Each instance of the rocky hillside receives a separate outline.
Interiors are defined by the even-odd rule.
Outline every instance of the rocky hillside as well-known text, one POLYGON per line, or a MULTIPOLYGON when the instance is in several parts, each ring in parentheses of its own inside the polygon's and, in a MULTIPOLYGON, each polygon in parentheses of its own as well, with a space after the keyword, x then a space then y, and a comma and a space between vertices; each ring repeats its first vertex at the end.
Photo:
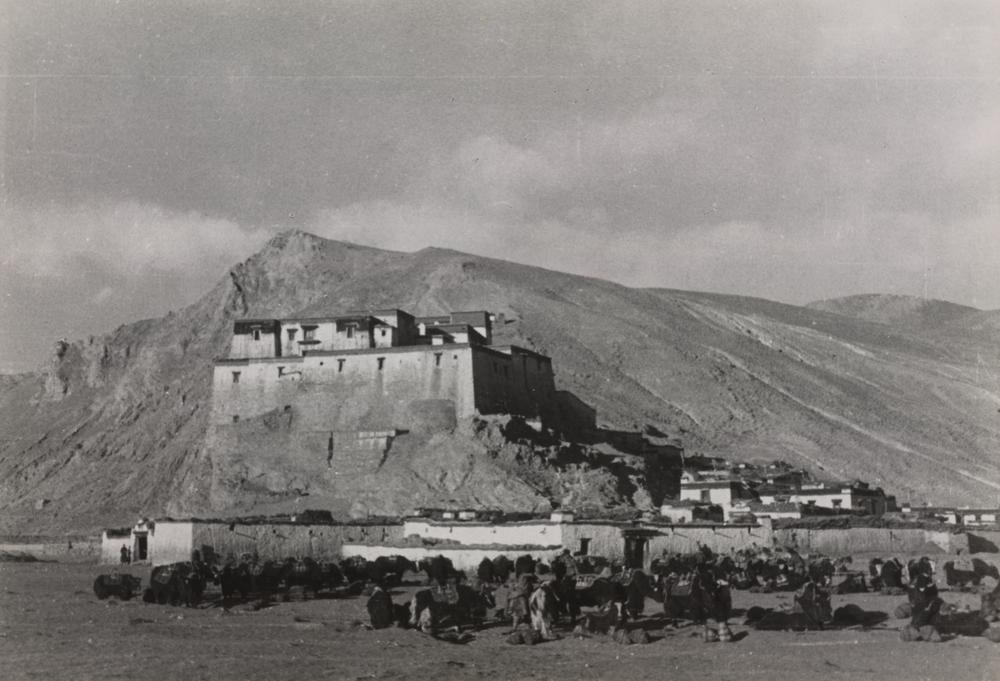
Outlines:
MULTIPOLYGON (((998 314, 943 304, 931 315, 876 298, 861 303, 829 301, 804 308, 748 298, 664 290, 632 289, 607 282, 439 249, 404 254, 333 242, 296 231, 277 236, 259 253, 235 267, 196 304, 165 317, 126 325, 108 334, 56 347, 44 372, 0 381, 0 532, 85 530, 130 520, 138 514, 195 513, 205 509, 211 470, 205 439, 212 359, 225 353, 232 321, 238 317, 336 313, 359 308, 401 307, 422 315, 453 309, 491 309, 506 316, 497 340, 518 343, 553 356, 558 385, 597 407, 601 423, 622 428, 640 428, 647 424, 683 441, 688 452, 751 460, 787 459, 827 477, 863 477, 888 488, 904 499, 995 505, 1000 497, 1000 337, 998 314)), ((374 480, 373 488, 406 495, 406 471, 387 484, 374 480)), ((544 497, 522 477, 512 483, 524 500, 544 497)), ((472 487, 495 483, 496 475, 468 479, 472 487)), ((451 495, 462 486, 429 487, 451 495)))

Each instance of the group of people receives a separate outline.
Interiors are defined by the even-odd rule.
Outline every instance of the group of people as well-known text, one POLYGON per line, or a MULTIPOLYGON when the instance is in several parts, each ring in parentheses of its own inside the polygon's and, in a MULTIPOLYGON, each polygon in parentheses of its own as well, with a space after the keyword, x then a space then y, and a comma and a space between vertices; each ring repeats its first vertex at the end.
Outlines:
POLYGON ((131 548, 126 545, 122 545, 120 552, 120 564, 125 565, 132 563, 132 555, 131 548))
MULTIPOLYGON (((851 603, 834 611, 830 606, 830 593, 848 593, 832 577, 843 572, 858 573, 860 590, 907 596, 909 625, 902 631, 904 640, 940 640, 942 632, 989 636, 992 631, 983 612, 972 613, 957 629, 958 620, 948 615, 935 585, 933 564, 926 558, 903 564, 896 560, 872 561, 869 572, 870 585, 865 585, 864 572, 850 570, 850 559, 835 560, 765 551, 715 555, 706 550, 691 554, 666 556, 654 562, 652 575, 607 564, 598 574, 580 570, 580 558, 566 550, 547 565, 524 555, 513 561, 501 556, 480 565, 474 583, 456 588, 462 577, 428 588, 406 605, 394 604, 388 591, 377 587, 368 604, 374 628, 389 626, 395 622, 436 634, 443 620, 468 618, 472 625, 482 624, 484 615, 473 616, 473 610, 491 611, 495 622, 509 622, 516 630, 529 627, 539 639, 554 638, 553 625, 565 620, 573 627, 580 618, 583 630, 617 634, 626 628, 626 621, 640 616, 647 596, 661 602, 668 620, 689 620, 705 626, 705 641, 734 640, 727 621, 732 607, 730 588, 768 591, 785 587, 795 592, 791 609, 750 608, 746 622, 757 629, 816 629, 855 625, 870 626, 888 615, 865 611, 851 603), (581 605, 595 608, 581 617, 581 605)), ((1000 586, 991 597, 1000 604, 1000 586)))

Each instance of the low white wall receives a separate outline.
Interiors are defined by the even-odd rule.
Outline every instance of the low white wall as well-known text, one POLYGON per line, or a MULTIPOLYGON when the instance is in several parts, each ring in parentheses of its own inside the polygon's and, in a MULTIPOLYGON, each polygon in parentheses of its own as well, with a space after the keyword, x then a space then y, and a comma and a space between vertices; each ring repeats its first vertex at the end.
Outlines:
POLYGON ((472 521, 451 521, 440 523, 423 519, 409 519, 404 521, 403 532, 404 537, 415 535, 425 538, 430 538, 451 540, 463 544, 481 544, 530 545, 549 546, 562 544, 564 524, 546 520, 504 523, 496 524, 472 521))
POLYGON ((561 548, 534 549, 513 551, 500 548, 475 548, 440 546, 432 547, 408 547, 380 546, 357 544, 345 544, 340 548, 343 558, 359 556, 371 561, 380 556, 401 555, 415 562, 425 558, 430 558, 441 555, 451 560, 453 565, 457 569, 473 573, 485 557, 491 559, 504 554, 512 560, 521 555, 528 554, 535 558, 549 562, 562 552, 561 548))
POLYGON ((153 566, 191 560, 193 546, 193 523, 189 521, 157 521, 153 529, 149 532, 148 539, 149 544, 148 548, 150 561, 153 566))
POLYGON ((131 550, 132 546, 132 538, 131 534, 123 537, 109 537, 106 534, 102 535, 100 559, 99 560, 101 564, 120 564, 121 560, 121 548, 125 547, 131 550))

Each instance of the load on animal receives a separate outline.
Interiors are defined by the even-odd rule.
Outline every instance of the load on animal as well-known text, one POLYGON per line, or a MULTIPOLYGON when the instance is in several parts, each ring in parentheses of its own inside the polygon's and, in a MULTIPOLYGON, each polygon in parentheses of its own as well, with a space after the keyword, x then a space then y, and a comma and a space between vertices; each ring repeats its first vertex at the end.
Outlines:
MULTIPOLYGON (((1000 581, 996 566, 976 558, 944 561, 939 586, 955 590, 980 587, 980 610, 961 612, 943 600, 938 590, 938 567, 928 556, 904 562, 893 556, 872 558, 865 569, 856 569, 851 558, 804 554, 791 549, 754 547, 720 554, 704 548, 692 553, 665 553, 651 561, 649 570, 628 569, 621 563, 594 556, 573 556, 567 549, 547 562, 531 554, 499 555, 481 561, 468 575, 441 554, 414 561, 399 555, 319 561, 306 556, 264 561, 254 554, 223 557, 193 553, 191 561, 153 567, 143 601, 193 607, 230 606, 245 601, 355 598, 363 595, 372 628, 408 627, 450 642, 470 642, 474 632, 498 626, 510 631, 510 643, 538 643, 567 635, 606 635, 618 642, 648 641, 648 629, 663 628, 665 634, 694 626, 706 642, 733 642, 734 592, 789 594, 789 604, 784 608, 749 606, 741 623, 753 630, 818 630, 850 626, 871 627, 888 620, 888 611, 908 621, 899 634, 906 641, 936 641, 960 634, 1000 639, 1000 626, 989 625, 1000 620, 1000 581), (833 609, 831 597, 861 592, 904 599, 885 611, 867 611, 851 603, 833 609)), ((140 592, 140 578, 116 574, 99 576, 93 587, 96 596, 127 599, 140 592)))

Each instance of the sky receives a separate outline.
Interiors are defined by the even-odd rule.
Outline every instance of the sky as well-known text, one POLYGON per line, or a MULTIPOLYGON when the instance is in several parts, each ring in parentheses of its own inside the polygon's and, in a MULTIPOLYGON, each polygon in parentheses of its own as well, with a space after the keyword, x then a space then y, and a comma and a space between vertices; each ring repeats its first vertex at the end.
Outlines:
POLYGON ((438 246, 609 279, 625 284, 732 293, 794 303, 872 292, 940 298, 985 309, 1000 307, 1000 3, 988 1, 732 2, 277 1, 189 0, 0 0, 0 372, 27 371, 48 362, 55 340, 97 333, 188 305, 280 230, 298 228, 331 238, 405 251, 438 246))

